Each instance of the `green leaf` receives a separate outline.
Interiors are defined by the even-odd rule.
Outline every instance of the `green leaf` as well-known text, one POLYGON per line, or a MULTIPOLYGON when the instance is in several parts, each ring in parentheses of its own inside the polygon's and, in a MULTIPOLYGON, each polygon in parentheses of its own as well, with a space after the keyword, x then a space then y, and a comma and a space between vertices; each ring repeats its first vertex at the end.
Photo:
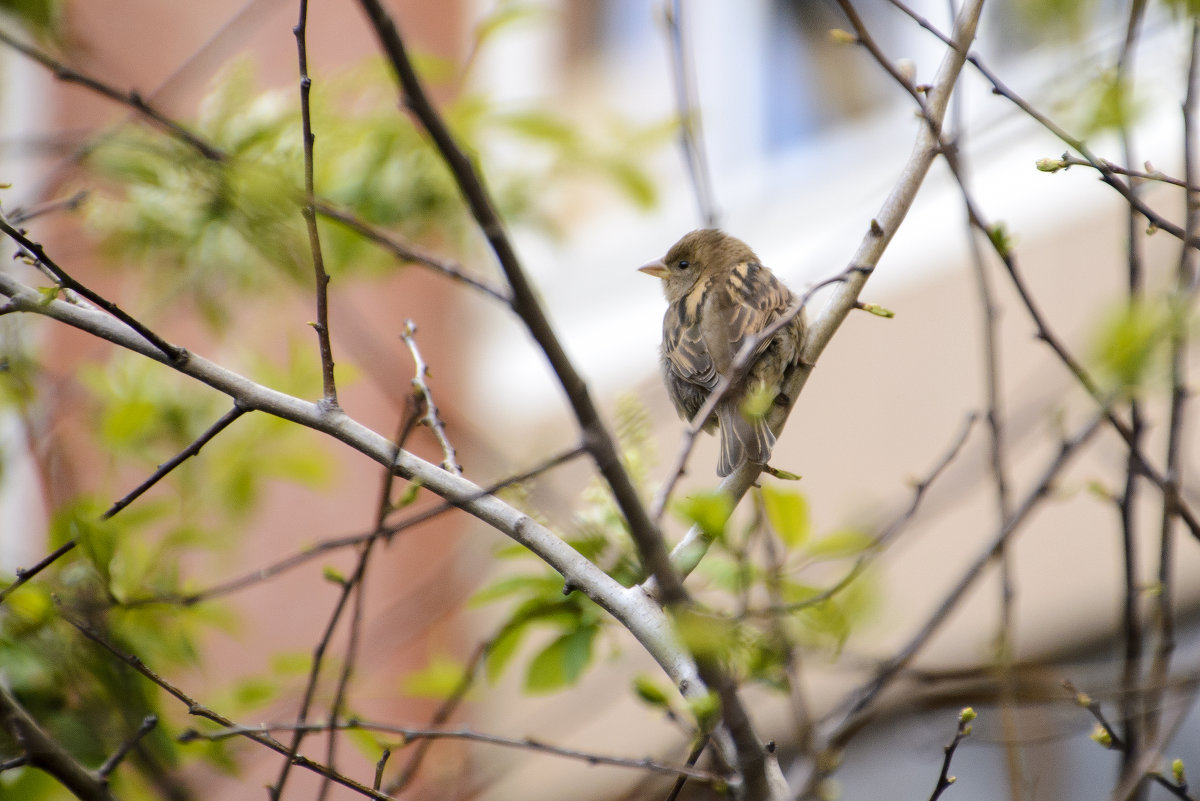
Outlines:
POLYGON ((690 652, 701 658, 720 659, 728 655, 732 650, 738 639, 736 625, 732 621, 715 615, 692 610, 684 610, 676 615, 675 620, 676 629, 681 639, 690 652))
POLYGON ((282 652, 271 655, 270 664, 272 673, 284 676, 298 676, 308 672, 312 663, 312 654, 305 652, 282 652))
POLYGON ((347 729, 345 734, 361 755, 373 762, 378 761, 383 751, 383 747, 375 733, 365 729, 347 729))
POLYGON ((446 655, 436 655, 424 669, 411 673, 404 677, 401 687, 404 693, 411 697, 441 700, 448 698, 457 690, 463 679, 465 672, 465 667, 460 661, 446 655))
POLYGON ((534 657, 527 671, 525 686, 526 691, 532 693, 546 693, 561 689, 576 682, 591 659, 593 641, 599 629, 589 626, 563 635, 555 640, 534 657))
POLYGON ((1097 342, 1094 349, 1102 369, 1119 388, 1132 389, 1142 383, 1148 368, 1152 366, 1156 350, 1166 337, 1169 328, 1166 314, 1161 306, 1147 302, 1122 305, 1104 324, 1097 337, 1097 342))
POLYGON ((393 509, 402 509, 414 503, 418 497, 422 485, 419 480, 413 480, 407 484, 404 490, 396 500, 393 505, 393 509))
POLYGON ((238 682, 233 688, 233 702, 237 707, 239 711, 245 712, 265 706, 275 700, 279 696, 280 688, 277 681, 263 677, 252 677, 238 682))
POLYGON ((503 598, 524 593, 529 595, 550 598, 560 598, 563 581, 559 574, 534 576, 522 574, 500 578, 477 592, 468 600, 468 607, 479 607, 503 598))
POLYGON ((544 7, 539 5, 515 3, 500 3, 496 10, 486 16, 475 26, 474 35, 477 48, 483 45, 498 32, 518 22, 547 16, 550 12, 544 7))
POLYGON ((528 626, 524 624, 506 626, 489 645, 485 661, 485 673, 489 681, 495 683, 513 658, 524 635, 528 630, 528 626))
POLYGON ((996 222, 988 230, 988 238, 994 248, 1001 257, 1008 257, 1011 252, 1012 244, 1012 240, 1003 222, 996 222))
POLYGON ((706 695, 698 697, 688 697, 687 702, 688 706, 696 720, 701 731, 710 731, 719 720, 720 704, 717 694, 711 690, 706 695))
POLYGON ((762 493, 766 515, 772 529, 789 549, 800 548, 808 539, 811 532, 811 523, 808 503, 804 495, 794 490, 784 490, 769 484, 763 484, 762 493))
POLYGON ((651 706, 670 709, 670 702, 667 693, 655 680, 644 674, 637 674, 633 680, 633 687, 635 692, 640 699, 651 706))
POLYGON ((575 129, 561 118, 542 111, 531 110, 504 115, 499 121, 513 132, 530 139, 536 139, 552 144, 562 146, 574 143, 577 139, 575 129))
POLYGON ((857 555, 873 546, 875 541, 873 537, 861 531, 854 529, 842 529, 815 540, 806 547, 804 552, 808 557, 816 559, 834 559, 857 555))
POLYGON ((1105 131, 1118 131, 1126 128, 1132 124, 1137 114, 1137 108, 1127 81, 1120 76, 1116 70, 1109 70, 1097 77, 1089 89, 1085 101, 1088 107, 1084 130, 1085 134, 1089 136, 1105 131))
POLYGON ((693 494, 675 503, 673 508, 680 517, 688 522, 699 526, 702 532, 710 539, 718 539, 723 538, 726 524, 732 512, 733 505, 731 499, 725 492, 711 491, 693 494))

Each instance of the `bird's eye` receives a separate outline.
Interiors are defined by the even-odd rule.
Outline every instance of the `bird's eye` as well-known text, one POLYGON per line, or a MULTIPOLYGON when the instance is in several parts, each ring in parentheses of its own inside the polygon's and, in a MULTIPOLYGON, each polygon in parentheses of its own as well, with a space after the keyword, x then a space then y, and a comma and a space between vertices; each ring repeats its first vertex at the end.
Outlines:
POLYGON ((677 269, 682 271, 683 270, 687 270, 690 266, 690 262, 686 260, 682 260, 677 263, 677 269))

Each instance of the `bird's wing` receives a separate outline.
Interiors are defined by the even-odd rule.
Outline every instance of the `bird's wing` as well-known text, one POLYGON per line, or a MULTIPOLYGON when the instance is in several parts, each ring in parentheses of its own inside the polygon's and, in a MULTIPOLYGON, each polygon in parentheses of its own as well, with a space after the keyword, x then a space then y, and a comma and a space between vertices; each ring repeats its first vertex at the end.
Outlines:
POLYGON ((699 310, 702 305, 702 295, 695 298, 687 298, 670 306, 664 319, 663 336, 663 352, 664 362, 673 375, 686 382, 711 390, 719 382, 716 368, 705 341, 699 318, 699 310))
MULTIPOLYGON (((765 329, 786 311, 792 302, 791 291, 768 270, 756 262, 743 262, 735 266, 726 285, 729 296, 728 334, 732 355, 736 355, 747 340, 765 329)), ((767 347, 769 341, 762 341, 756 351, 756 355, 767 347)))

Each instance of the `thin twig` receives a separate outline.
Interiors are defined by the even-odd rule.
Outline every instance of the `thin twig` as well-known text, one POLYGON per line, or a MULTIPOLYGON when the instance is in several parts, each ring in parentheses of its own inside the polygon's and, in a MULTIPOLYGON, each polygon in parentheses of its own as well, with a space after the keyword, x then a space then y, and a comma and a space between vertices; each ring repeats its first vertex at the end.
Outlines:
POLYGON ((299 69, 300 101, 304 162, 304 199, 302 208, 313 265, 317 320, 313 324, 318 340, 323 382, 322 402, 332 409, 338 405, 334 370, 334 362, 329 331, 328 288, 330 277, 325 268, 315 210, 314 171, 314 150, 315 136, 313 132, 310 106, 311 78, 308 73, 306 38, 308 0, 299 0, 299 19, 293 30, 297 46, 299 69))
MULTIPOLYGON (((339 594, 322 634, 313 650, 311 663, 291 742, 277 780, 269 790, 271 797, 277 801, 281 796, 295 756, 307 731, 304 727, 315 699, 317 687, 326 652, 351 596, 357 592, 356 598, 361 598, 362 589, 373 548, 379 537, 373 535, 362 544, 354 570, 350 577, 342 580, 339 594)), ((410 404, 402 417, 395 449, 399 452, 416 424, 417 412, 416 404, 410 404)), ((353 650, 348 655, 347 662, 340 676, 331 719, 335 719, 353 664, 353 650)), ((377 504, 375 533, 379 531, 381 518, 386 515, 392 482, 390 470, 389 475, 384 481, 380 500, 377 504)), ((357 639, 352 631, 351 646, 356 646, 357 639)), ((332 745, 328 753, 333 756, 332 745)), ((362 608, 356 603, 357 610, 362 608)))
MULTIPOLYGON (((45 772, 82 801, 116 801, 105 778, 87 769, 46 732, 24 708, 4 683, 0 681, 0 727, 24 749, 26 764, 45 772)), ((4 764, 9 767, 16 767, 16 760, 10 759, 4 764)))
POLYGON ((158 127, 191 146, 205 157, 213 161, 223 161, 225 155, 177 122, 171 119, 149 103, 137 92, 120 92, 107 84, 70 67, 37 49, 19 41, 0 28, 0 41, 50 70, 58 80, 78 85, 135 110, 158 127))
MULTIPOLYGON (((123 605, 132 607, 156 604, 179 604, 188 606, 232 593, 260 583, 332 551, 361 545, 373 539, 388 539, 405 530, 461 506, 464 501, 458 503, 444 501, 434 506, 416 513, 401 521, 364 532, 323 540, 296 553, 239 577, 198 591, 181 595, 161 595, 126 601, 123 605)), ((540 474, 586 453, 582 446, 574 446, 521 473, 507 477, 479 490, 476 499, 488 497, 507 487, 527 481, 540 474)))
MULTIPOLYGON (((1166 451, 1165 477, 1171 489, 1164 494, 1159 525, 1158 584, 1155 601, 1157 613, 1157 641, 1147 683, 1148 693, 1145 704, 1147 737, 1156 736, 1159 720, 1159 704, 1175 647, 1174 572, 1177 511, 1168 499, 1178 496, 1182 481, 1182 448, 1188 395, 1187 355, 1189 342, 1187 320, 1191 310, 1199 256, 1193 248, 1181 247, 1177 266, 1175 287, 1170 301, 1171 329, 1169 352, 1171 389, 1166 451)), ((1184 172, 1187 184, 1194 186, 1200 179, 1200 156, 1197 152, 1197 108, 1200 104, 1200 21, 1193 21, 1186 83, 1187 89, 1182 107, 1184 172)), ((1189 189, 1185 194, 1185 229, 1190 235, 1200 231, 1200 189, 1189 189)))
MULTIPOLYGON (((1152 170, 1147 164, 1147 170, 1143 171, 1134 170, 1118 165, 1107 159, 1098 159, 1104 168, 1115 174, 1137 179, 1143 181, 1159 182, 1176 186, 1192 191, 1197 191, 1200 187, 1188 179, 1182 179, 1169 176, 1158 170, 1152 170)), ((1038 169, 1044 172, 1055 172, 1068 169, 1072 166, 1094 167, 1093 162, 1065 153, 1057 159, 1042 159, 1037 162, 1038 169)))
POLYGON ((703 138, 702 117, 696 92, 694 63, 684 28, 682 0, 667 0, 663 9, 667 32, 676 110, 679 120, 679 133, 680 145, 703 227, 718 227, 718 218, 703 138))
POLYGON ((124 742, 97 770, 97 775, 105 779, 111 774, 134 746, 157 726, 158 718, 152 714, 146 716, 133 736, 124 742))
MULTIPOLYGON (((103 636, 85 623, 59 610, 62 618, 87 638, 185 705, 189 714, 209 720, 224 728, 235 728, 236 723, 195 700, 191 696, 156 672, 138 657, 120 650, 103 636)), ((327 776, 337 783, 360 794, 378 801, 395 801, 390 796, 372 789, 328 767, 301 755, 290 757, 297 766, 323 776, 327 776)), ((268 733, 248 731, 241 735, 280 754, 288 755, 289 751, 283 744, 268 733)))
POLYGON ((391 749, 385 748, 382 753, 380 758, 376 764, 375 774, 373 782, 373 789, 380 790, 384 770, 391 755, 391 749))
MULTIPOLYGON (((1104 714, 1101 705, 1089 694, 1079 691, 1070 680, 1062 680, 1062 686, 1070 695, 1075 704, 1087 710, 1092 716, 1104 734, 1105 747, 1125 753, 1129 752, 1129 746, 1116 729, 1108 720, 1104 714)), ((1123 766, 1123 778, 1128 778, 1130 774, 1128 774, 1123 766)))
POLYGON ((247 411, 235 402, 232 408, 190 444, 169 460, 158 467, 154 473, 133 490, 113 504, 100 518, 104 520, 110 519, 125 508, 186 460, 195 455, 213 438, 247 411))
MULTIPOLYGON (((494 638, 478 645, 464 667, 462 675, 458 683, 439 706, 430 719, 430 723, 426 728, 441 727, 460 705, 473 685, 479 669, 494 642, 494 638)), ((398 794, 408 786, 415 776, 434 741, 429 738, 423 738, 418 743, 397 777, 388 787, 389 794, 398 794)))
POLYGON ((532 751, 595 764, 642 770, 655 773, 683 776, 709 783, 724 783, 727 778, 711 772, 682 765, 671 765, 647 758, 623 758, 571 749, 545 743, 529 738, 510 738, 464 728, 450 729, 421 729, 359 719, 351 719, 337 723, 271 724, 251 726, 233 726, 213 732, 185 731, 178 738, 181 742, 202 741, 218 741, 232 737, 302 729, 308 732, 323 732, 332 729, 351 729, 399 735, 405 743, 425 739, 454 739, 532 751))
POLYGON ((10 770, 25 766, 30 764, 30 758, 26 755, 15 757, 0 761, 0 773, 10 770))
MULTIPOLYGON (((356 568, 355 577, 353 607, 345 654, 336 689, 329 705, 329 721, 337 721, 344 708, 346 696, 359 651, 365 603, 366 561, 376 540, 372 537, 360 547, 359 562, 361 569, 356 568)), ((382 472, 380 488, 374 511, 375 530, 378 534, 392 508, 392 490, 397 478, 392 471, 385 468, 382 472)), ((397 452, 402 448, 417 424, 418 413, 415 399, 409 397, 398 421, 395 439, 397 452)), ((327 740, 326 761, 331 767, 335 767, 338 738, 332 735, 327 740)), ((325 800, 332 783, 326 780, 322 783, 317 801, 325 800)), ((381 776, 377 775, 374 789, 379 789, 381 776)), ((380 762, 380 773, 386 758, 380 762)))
POLYGON ((77 546, 76 540, 72 539, 57 548, 33 566, 27 569, 17 568, 15 580, 10 584, 0 591, 0 604, 11 593, 30 580, 77 546))
POLYGON ((411 352, 415 367, 415 375, 411 382, 414 392, 421 397, 425 412, 422 421, 431 429, 440 444, 444 457, 442 465, 446 470, 461 476, 463 471, 457 462, 455 449, 449 440, 427 380, 429 373, 428 365, 423 359, 415 341, 416 327, 412 320, 406 320, 401 336, 411 352))
MULTIPOLYGON (((1135 392, 1129 399, 1129 422, 1132 439, 1125 461, 1125 482, 1119 501, 1122 538, 1124 593, 1121 619, 1124 644, 1122 666, 1120 706, 1125 746, 1122 750, 1122 771, 1128 771, 1137 760, 1142 741, 1144 717, 1139 689, 1141 682, 1144 634, 1139 607, 1142 590, 1139 584, 1137 514, 1140 481, 1137 454, 1144 446, 1145 423, 1140 400, 1135 392)), ((1127 303, 1132 310, 1143 298, 1145 281, 1138 213, 1129 204, 1126 217, 1127 277, 1127 303)), ((1140 33, 1146 0, 1131 0, 1124 39, 1117 60, 1114 80, 1123 94, 1132 84, 1133 57, 1140 33)), ((1121 119, 1118 132, 1125 163, 1135 163, 1133 136, 1126 119, 1121 119)), ((1143 181, 1132 178, 1129 182, 1130 193, 1136 197, 1142 194, 1143 181)))
POLYGON ((81 206, 88 195, 88 190, 80 190, 68 197, 36 204, 28 208, 18 207, 7 213, 8 220, 14 225, 19 226, 35 218, 60 211, 75 211, 81 206))
MULTIPOLYGON (((1001 523, 1011 515, 1011 495, 1008 474, 1007 420, 1004 405, 999 308, 980 239, 984 234, 974 227, 969 207, 965 212, 964 219, 978 306, 980 310, 986 415, 989 438, 989 468, 994 495, 996 522, 1001 523)), ((998 556, 1000 614, 996 626, 996 662, 999 669, 1001 686, 1000 723, 1005 739, 1005 763, 1008 774, 1010 801, 1018 801, 1024 780, 1016 707, 1017 695, 1013 667, 1016 634, 1014 566, 1010 550, 1004 545, 998 556)), ((947 138, 953 144, 964 186, 970 186, 966 141, 967 132, 965 106, 966 91, 959 90, 953 99, 953 127, 947 138)), ((956 0, 950 0, 951 12, 957 6, 956 0)))
POLYGON ((877 670, 874 678, 856 693, 841 721, 828 739, 836 747, 840 747, 864 724, 869 706, 912 659, 960 602, 968 590, 972 587, 995 557, 1001 547, 1018 531, 1030 514, 1050 492, 1055 479, 1096 432, 1104 419, 1102 415, 1097 415, 1071 438, 1061 443, 1058 451, 1046 466, 1037 482, 983 550, 966 568, 953 587, 913 637, 877 670))
POLYGON ((645 570, 658 579, 664 599, 671 603, 686 600, 687 594, 671 563, 661 532, 647 513, 638 492, 623 465, 614 439, 606 428, 586 384, 573 365, 559 341, 513 247, 491 197, 475 167, 458 144, 424 90, 393 19, 378 0, 359 0, 397 77, 404 106, 411 111, 429 135, 456 182, 481 232, 485 235, 509 283, 513 298, 512 307, 545 354, 571 405, 594 462, 611 489, 620 510, 627 522, 645 570))
POLYGON ((316 213, 329 220, 340 224, 390 253, 399 260, 424 266, 446 277, 469 286, 494 299, 507 304, 511 304, 511 294, 506 288, 469 274, 460 265, 434 256, 409 243, 398 239, 395 234, 388 232, 326 202, 318 200, 315 206, 316 213))
POLYGON ((929 489, 959 455, 977 419, 977 415, 973 413, 968 415, 961 429, 950 446, 932 469, 913 486, 913 496, 907 507, 885 526, 865 551, 857 557, 854 563, 843 577, 825 590, 803 600, 784 604, 773 603, 763 610, 753 610, 750 614, 757 616, 765 615, 774 616, 784 615, 822 603, 832 598, 851 584, 913 520, 929 489))
MULTIPOLYGON (((991 84, 994 93, 1007 99, 1061 141, 1080 154, 1090 166, 1099 172, 1102 180, 1114 189, 1154 227, 1178 238, 1190 247, 1200 248, 1200 236, 1195 235, 1187 236, 1181 227, 1162 217, 1133 194, 1128 185, 1119 179, 1116 173, 1108 168, 1103 160, 1096 156, 1081 139, 1074 137, 1000 80, 976 53, 964 51, 968 62, 991 84)), ((957 47, 954 42, 923 17, 900 0, 887 0, 895 7, 904 13, 948 46, 957 47)))
POLYGON ((944 757, 942 767, 935 787, 930 797, 930 801, 936 801, 946 789, 956 782, 956 777, 948 775, 952 760, 958 746, 966 737, 970 736, 972 730, 971 723, 976 716, 974 710, 968 707, 960 712, 955 735, 949 744, 944 747, 944 757))
POLYGON ((172 346, 144 325, 109 301, 80 283, 48 257, 42 246, 28 238, 24 232, 11 225, 7 220, 0 216, 0 231, 10 237, 40 265, 51 273, 62 288, 76 293, 107 312, 135 331, 158 350, 173 367, 187 360, 187 351, 182 348, 172 346))
POLYGON ((1150 778, 1164 788, 1173 795, 1183 801, 1198 801, 1194 796, 1187 794, 1188 787, 1187 783, 1177 784, 1158 772, 1150 774, 1150 778))
MULTIPOLYGON (((1136 462, 1137 470, 1163 492, 1193 536, 1200 541, 1200 520, 1177 491, 1173 491, 1166 479, 1150 462, 1138 446, 1131 424, 1118 417, 1112 407, 1112 399, 1102 392, 1098 382, 1068 350, 1063 342, 1053 332, 1027 286, 1017 264, 1015 255, 999 236, 992 236, 997 229, 988 223, 972 197, 959 168, 956 151, 942 142, 939 149, 957 182, 972 223, 987 235, 996 253, 1002 261, 1021 300, 1036 327, 1038 338, 1047 344, 1104 413, 1109 424, 1124 440, 1136 462)), ((899 0, 888 0, 948 44, 949 39, 909 9, 899 0)), ((1131 204, 1141 203, 1134 197, 1128 199, 1131 204)), ((903 84, 911 86, 911 82, 901 76, 903 84)), ((1085 157, 1091 158, 1091 154, 1081 150, 1085 157)), ((921 108, 925 108, 925 101, 918 101, 921 108)), ((929 123, 932 132, 935 128, 934 123, 929 123)), ((1196 237, 1184 238, 1188 243, 1196 237)), ((1029 113, 1036 114, 1031 108, 1029 113)))

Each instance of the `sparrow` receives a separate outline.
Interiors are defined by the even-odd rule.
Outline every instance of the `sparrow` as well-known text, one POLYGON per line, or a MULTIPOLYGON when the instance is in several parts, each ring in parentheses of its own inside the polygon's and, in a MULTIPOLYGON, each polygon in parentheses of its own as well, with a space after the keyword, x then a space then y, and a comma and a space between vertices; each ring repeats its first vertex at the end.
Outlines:
MULTIPOLYGON (((668 306, 663 319, 661 366, 667 390, 679 416, 692 422, 714 388, 731 370, 731 366, 742 345, 784 315, 795 302, 794 294, 762 264, 752 249, 742 241, 717 229, 699 229, 684 235, 661 259, 642 266, 639 271, 661 279, 668 306)), ((721 447, 717 473, 724 478, 745 461, 766 465, 777 437, 765 420, 765 401, 756 412, 745 408, 747 399, 777 401, 786 375, 799 363, 807 326, 802 308, 789 323, 756 347, 749 371, 726 393, 702 428, 710 434, 719 426, 721 447)))

